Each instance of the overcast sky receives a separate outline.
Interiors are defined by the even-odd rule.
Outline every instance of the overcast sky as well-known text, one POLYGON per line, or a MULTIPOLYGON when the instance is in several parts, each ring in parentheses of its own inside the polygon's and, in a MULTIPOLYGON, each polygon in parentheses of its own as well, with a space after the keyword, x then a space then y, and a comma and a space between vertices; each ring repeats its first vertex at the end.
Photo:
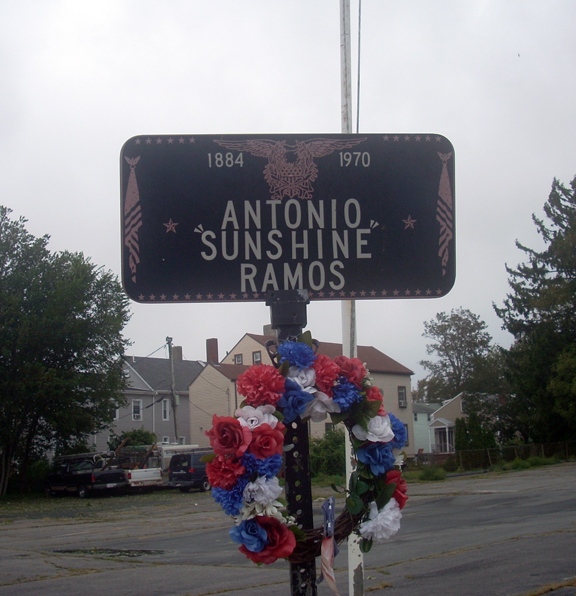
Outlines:
MULTIPOLYGON (((119 151, 126 140, 139 134, 341 133, 339 0, 162 1, 134 0, 0 0, 0 202, 28 219, 27 230, 38 236, 49 233, 51 250, 81 251, 99 265, 121 274, 119 151)), ((374 346, 416 372, 412 384, 425 375, 418 362, 427 357, 422 324, 440 312, 463 306, 482 317, 495 341, 507 347, 511 340, 493 311, 492 302, 500 304, 508 291, 505 263, 514 266, 525 259, 514 243, 516 239, 536 249, 541 246, 530 215, 541 216, 554 176, 567 183, 576 175, 576 36, 576 3, 572 0, 443 0, 435 3, 428 0, 362 0, 360 133, 441 133, 453 142, 456 162, 456 283, 451 293, 441 299, 357 301, 358 344, 374 346)), ((263 303, 240 304, 146 305, 131 303, 132 318, 126 329, 130 355, 147 356, 173 337, 187 359, 205 359, 205 339, 218 337, 221 357, 247 332, 260 333, 271 315, 263 303)), ((308 328, 319 341, 342 341, 340 302, 313 302, 308 308, 308 328)), ((352 2, 353 63, 357 61, 358 3, 352 2)))

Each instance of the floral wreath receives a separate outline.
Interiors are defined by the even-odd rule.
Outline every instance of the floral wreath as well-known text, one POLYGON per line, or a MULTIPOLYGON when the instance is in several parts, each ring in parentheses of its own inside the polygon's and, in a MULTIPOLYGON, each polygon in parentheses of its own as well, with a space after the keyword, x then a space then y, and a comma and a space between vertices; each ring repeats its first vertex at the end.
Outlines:
MULTIPOLYGON (((402 509, 407 499, 405 481, 395 466, 401 466, 403 455, 399 453, 407 438, 406 430, 402 422, 384 410, 382 393, 373 383, 364 365, 359 359, 340 356, 333 360, 323 354, 316 354, 317 343, 308 331, 295 341, 286 341, 270 352, 274 365, 259 364, 251 367, 237 379, 238 392, 246 398, 235 412, 235 417, 214 415, 211 429, 205 432, 215 453, 206 457, 206 469, 214 498, 235 522, 229 536, 242 546, 238 549, 257 564, 269 564, 283 557, 296 564, 322 555, 324 571, 324 548, 328 537, 331 543, 340 543, 354 531, 361 536, 361 551, 368 552, 374 542, 380 543, 394 535, 399 529, 402 509), (319 422, 329 415, 335 424, 343 422, 349 433, 357 459, 357 467, 350 479, 345 508, 333 525, 333 536, 328 536, 324 528, 302 531, 294 519, 285 512, 279 498, 282 491, 278 478, 283 462, 285 425, 298 419, 319 422)), ((332 560, 338 549, 332 545, 332 560)))

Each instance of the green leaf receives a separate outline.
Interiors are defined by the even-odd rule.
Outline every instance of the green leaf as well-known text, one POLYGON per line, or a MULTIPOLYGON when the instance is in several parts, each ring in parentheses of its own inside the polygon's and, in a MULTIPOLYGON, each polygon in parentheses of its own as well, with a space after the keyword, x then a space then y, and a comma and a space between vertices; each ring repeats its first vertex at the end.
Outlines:
POLYGON ((354 515, 360 514, 364 509, 364 504, 361 498, 356 494, 351 494, 346 500, 346 507, 349 512, 354 515))
POLYGON ((305 331, 307 332, 302 333, 298 339, 299 342, 304 343, 310 347, 313 348, 313 340, 312 335, 310 331, 305 331))
POLYGON ((211 454, 207 454, 201 457, 200 460, 206 463, 210 463, 211 462, 218 457, 216 453, 209 453, 211 454))
POLYGON ((376 499, 376 503, 379 511, 391 500, 393 494, 396 489, 396 483, 390 483, 385 485, 378 495, 376 499))
POLYGON ((303 530, 301 530, 298 526, 294 525, 290 525, 292 526, 288 526, 288 529, 294 533, 297 542, 302 542, 306 541, 306 535, 303 530))
POLYGON ((365 494, 370 488, 370 485, 362 480, 358 480, 358 481, 356 485, 356 493, 359 495, 365 494))
POLYGON ((330 413, 330 415, 331 419, 334 424, 337 424, 347 419, 348 417, 348 413, 346 412, 342 412, 338 413, 330 413))
POLYGON ((342 490, 333 483, 331 485, 332 490, 333 490, 338 493, 341 494, 345 492, 346 491, 342 490))
POLYGON ((365 554, 369 552, 370 552, 371 548, 372 548, 373 542, 372 540, 362 539, 359 544, 361 552, 365 554))

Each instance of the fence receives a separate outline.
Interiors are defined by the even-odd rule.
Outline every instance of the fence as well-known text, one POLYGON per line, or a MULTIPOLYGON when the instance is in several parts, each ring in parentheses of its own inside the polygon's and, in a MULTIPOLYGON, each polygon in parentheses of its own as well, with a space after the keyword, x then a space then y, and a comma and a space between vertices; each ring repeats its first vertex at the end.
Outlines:
POLYGON ((567 460, 576 457, 576 441, 568 441, 553 443, 506 446, 496 448, 473 450, 463 450, 450 453, 430 453, 418 454, 415 463, 419 465, 427 465, 448 466, 466 471, 470 470, 487 469, 513 461, 517 459, 526 460, 532 457, 553 458, 560 460, 567 460))

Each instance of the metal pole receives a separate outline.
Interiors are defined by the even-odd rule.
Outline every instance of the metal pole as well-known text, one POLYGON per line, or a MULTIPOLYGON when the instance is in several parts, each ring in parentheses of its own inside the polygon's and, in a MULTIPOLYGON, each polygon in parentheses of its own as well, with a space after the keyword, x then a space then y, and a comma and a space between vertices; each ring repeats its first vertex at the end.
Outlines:
POLYGON ((177 420, 177 409, 178 401, 176 393, 175 381, 174 366, 172 350, 172 338, 167 336, 166 341, 168 345, 169 357, 170 368, 171 376, 171 399, 173 412, 174 422, 175 436, 176 443, 179 443, 179 438, 177 420))
MULTIPOLYGON (((284 442, 287 449, 285 453, 285 488, 288 513, 296 519, 296 523, 302 530, 314 529, 311 481, 309 462, 309 437, 308 424, 298 419, 287 426, 284 442)), ((298 337, 307 323, 306 306, 309 302, 307 290, 268 291, 266 303, 271 309, 271 327, 278 330, 278 341, 281 342, 298 337)), ((291 596, 317 596, 315 559, 299 564, 290 564, 291 596)))
MULTIPOLYGON (((340 5, 341 28, 340 33, 341 76, 342 134, 352 134, 352 109, 351 76, 350 20, 350 0, 341 0, 340 5)), ((363 558, 358 537, 352 533, 348 539, 348 574, 349 596, 360 596, 364 595, 364 579, 363 558)), ((342 317, 343 355, 353 358, 357 356, 356 333, 356 312, 354 300, 342 301, 342 317)), ((356 463, 348 433, 346 433, 345 453, 347 486, 356 467, 356 463)))

